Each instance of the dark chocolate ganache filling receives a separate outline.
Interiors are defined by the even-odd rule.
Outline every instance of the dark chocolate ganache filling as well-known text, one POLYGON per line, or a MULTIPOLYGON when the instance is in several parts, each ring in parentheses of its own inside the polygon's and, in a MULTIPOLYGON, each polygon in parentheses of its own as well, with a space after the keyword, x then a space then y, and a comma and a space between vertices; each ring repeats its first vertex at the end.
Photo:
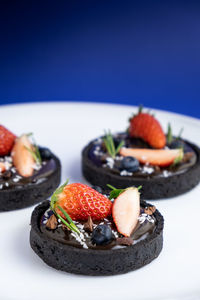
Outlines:
MULTIPOLYGON (((112 230, 112 238, 109 244, 103 245, 97 245, 93 244, 91 239, 92 233, 84 229, 84 222, 74 222, 82 234, 79 235, 70 231, 59 222, 56 229, 50 229, 46 227, 47 221, 53 213, 51 210, 47 210, 41 219, 40 225, 40 229, 42 233, 43 233, 51 239, 55 240, 61 243, 79 248, 92 249, 97 250, 117 249, 123 247, 128 247, 121 244, 119 246, 119 238, 123 237, 117 230, 115 225, 112 219, 110 218, 105 219, 99 222, 93 222, 93 229, 100 224, 105 224, 110 226, 112 230)), ((155 230, 156 224, 156 218, 152 215, 147 215, 141 208, 141 213, 139 217, 137 226, 133 233, 132 233, 131 237, 133 241, 133 245, 143 239, 144 239, 155 230)))
MULTIPOLYGON (((48 176, 54 172, 56 168, 56 163, 53 157, 52 155, 52 157, 44 158, 42 156, 42 162, 40 166, 35 165, 37 166, 36 167, 32 176, 28 177, 23 177, 19 175, 15 167, 12 165, 12 161, 11 157, 1 158, 1 159, 5 161, 5 159, 10 166, 6 172, 0 174, 0 190, 3 189, 21 188, 26 185, 34 184, 38 184, 44 181, 48 180, 48 176)), ((49 153, 51 153, 50 150, 49 153)))
MULTIPOLYGON (((156 177, 165 177, 172 176, 176 174, 185 172, 196 163, 197 159, 196 153, 190 145, 184 141, 180 139, 179 140, 184 153, 184 157, 182 161, 177 164, 173 164, 167 167, 163 167, 148 165, 139 164, 139 169, 133 172, 128 172, 125 170, 121 169, 121 160, 124 158, 118 154, 114 159, 108 155, 103 142, 102 138, 98 138, 92 143, 90 148, 88 154, 89 159, 98 167, 104 168, 113 174, 117 174, 123 176, 129 176, 145 178, 156 177)), ((121 141, 124 141, 124 146, 132 148, 144 148, 153 149, 141 139, 137 138, 132 138, 126 133, 119 133, 114 135, 113 135, 115 146, 117 147, 121 141)), ((170 149, 170 145, 165 146, 170 149)))

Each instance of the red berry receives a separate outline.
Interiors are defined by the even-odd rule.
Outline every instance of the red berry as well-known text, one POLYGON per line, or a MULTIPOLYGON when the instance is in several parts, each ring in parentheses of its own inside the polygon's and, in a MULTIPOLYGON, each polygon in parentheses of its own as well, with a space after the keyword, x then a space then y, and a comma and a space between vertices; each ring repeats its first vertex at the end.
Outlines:
POLYGON ((77 221, 80 220, 87 220, 90 215, 93 220, 100 220, 106 218, 111 212, 112 203, 109 199, 90 187, 84 184, 78 183, 71 183, 73 184, 66 185, 63 190, 58 196, 58 200, 55 205, 56 212, 60 214, 64 219, 64 216, 58 208, 58 205, 64 209, 69 215, 72 219, 77 221))
POLYGON ((35 161, 32 155, 28 149, 33 149, 33 146, 29 140, 27 135, 23 135, 16 139, 16 140, 12 150, 11 155, 13 160, 13 164, 16 168, 19 174, 24 177, 29 177, 33 175, 34 169, 34 165, 35 161))
POLYGON ((138 222, 138 218, 140 213, 140 195, 137 188, 132 187, 127 189, 118 196, 115 200, 113 204, 112 211, 112 216, 118 231, 122 234, 127 237, 131 237, 130 236, 136 227, 138 222))
POLYGON ((8 154, 9 154, 13 146, 14 142, 16 138, 16 136, 11 132, 3 126, 1 124, 0 126, 0 156, 4 156, 8 154))
POLYGON ((141 138, 154 148, 160 149, 166 146, 166 138, 160 124, 154 117, 147 113, 139 113, 139 114, 133 117, 130 121, 129 133, 131 137, 137 137, 141 138))

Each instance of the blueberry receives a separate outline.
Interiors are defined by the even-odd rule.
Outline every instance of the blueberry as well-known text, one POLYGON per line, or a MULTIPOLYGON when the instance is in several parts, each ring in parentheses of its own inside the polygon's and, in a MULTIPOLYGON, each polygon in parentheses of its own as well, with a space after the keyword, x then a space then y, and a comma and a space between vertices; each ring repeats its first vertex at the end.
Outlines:
POLYGON ((183 141, 179 139, 174 139, 170 144, 170 146, 169 144, 170 149, 175 149, 182 148, 185 153, 188 152, 189 152, 193 151, 191 147, 186 143, 183 141))
POLYGON ((139 162, 136 158, 128 156, 126 157, 124 157, 121 161, 120 168, 121 170, 125 170, 130 172, 134 172, 138 170, 139 168, 139 162))
POLYGON ((42 158, 45 159, 49 159, 53 156, 52 155, 51 151, 47 148, 43 147, 39 147, 39 151, 42 158))
POLYGON ((111 226, 105 225, 99 225, 93 230, 91 239, 93 244, 100 245, 105 245, 112 241, 112 231, 110 227, 111 226))
POLYGON ((183 148, 184 143, 180 140, 176 139, 175 139, 169 144, 171 145, 169 145, 171 149, 183 148))
POLYGON ((103 192, 102 188, 98 186, 92 186, 93 189, 102 194, 103 192))

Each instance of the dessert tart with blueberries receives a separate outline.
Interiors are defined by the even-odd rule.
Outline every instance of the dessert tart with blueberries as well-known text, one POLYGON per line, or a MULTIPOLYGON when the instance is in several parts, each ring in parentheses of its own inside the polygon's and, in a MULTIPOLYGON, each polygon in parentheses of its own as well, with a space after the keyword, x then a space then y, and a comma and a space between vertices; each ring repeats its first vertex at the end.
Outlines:
POLYGON ((142 198, 147 199, 156 199, 173 197, 179 195, 188 191, 197 185, 200 180, 200 150, 198 146, 181 138, 181 134, 176 137, 172 135, 172 129, 169 123, 167 133, 165 134, 158 120, 152 115, 139 109, 138 113, 130 118, 129 123, 128 130, 124 132, 113 134, 109 131, 103 136, 92 141, 83 149, 82 156, 82 171, 85 178, 93 185, 97 185, 105 189, 107 183, 122 188, 134 185, 142 185, 142 198))
POLYGON ((27 207, 39 202, 45 198, 48 198, 59 184, 61 175, 61 167, 59 159, 47 148, 37 146, 33 138, 32 134, 24 134, 18 137, 0 124, 0 211, 8 211, 27 207))
POLYGON ((100 187, 90 187, 84 184, 78 183, 69 184, 67 182, 56 190, 52 196, 50 201, 44 201, 33 210, 31 221, 30 244, 35 253, 48 265, 58 270, 64 271, 77 274, 90 275, 112 275, 126 273, 142 267, 148 264, 153 260, 159 256, 163 246, 163 232, 164 220, 161 214, 155 207, 140 200, 140 195, 139 188, 131 187, 124 189, 117 189, 109 185, 111 190, 109 194, 104 194, 100 187))

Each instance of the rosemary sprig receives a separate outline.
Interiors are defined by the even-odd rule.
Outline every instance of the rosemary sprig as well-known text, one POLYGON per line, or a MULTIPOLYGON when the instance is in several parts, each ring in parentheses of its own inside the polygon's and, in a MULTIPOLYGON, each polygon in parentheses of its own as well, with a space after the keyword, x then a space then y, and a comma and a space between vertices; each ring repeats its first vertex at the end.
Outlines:
POLYGON ((172 132, 171 124, 169 123, 168 123, 167 138, 168 145, 169 143, 170 145, 173 139, 172 132))
POLYGON ((141 103, 138 108, 138 114, 142 113, 143 107, 143 105, 141 103))
POLYGON ((183 132, 184 128, 182 127, 179 132, 178 137, 177 135, 177 139, 180 139, 183 132))
POLYGON ((25 146, 26 149, 30 152, 36 163, 40 164, 41 166, 42 161, 38 146, 36 143, 35 139, 33 137, 33 133, 29 133, 25 135, 28 137, 30 137, 31 135, 33 142, 33 147, 32 149, 25 146))
MULTIPOLYGON (((117 198, 120 194, 126 190, 127 189, 118 189, 109 184, 106 185, 111 189, 111 191, 109 197, 110 200, 113 199, 117 198)), ((142 188, 141 184, 138 188, 137 186, 138 191, 142 188)))
POLYGON ((105 137, 103 139, 104 142, 107 150, 109 154, 112 158, 115 158, 118 152, 120 151, 121 147, 123 147, 124 143, 124 141, 121 141, 117 147, 116 149, 114 142, 113 137, 110 131, 106 132, 105 133, 105 137))
POLYGON ((61 214, 56 213, 58 217, 67 227, 73 231, 74 231, 79 234, 80 234, 80 232, 76 225, 75 225, 70 217, 63 208, 58 205, 57 208, 58 206, 58 208, 64 215, 68 221, 68 222, 59 215, 61 214))
POLYGON ((30 152, 36 163, 41 164, 42 160, 41 162, 41 158, 39 154, 38 156, 39 150, 34 149, 34 150, 31 149, 26 146, 24 147, 30 152))
POLYGON ((33 133, 31 132, 29 133, 27 133, 26 136, 29 136, 27 137, 32 136, 33 136, 33 133))
POLYGON ((40 153, 39 148, 32 134, 32 139, 34 143, 34 147, 37 158, 39 163, 41 164, 42 163, 42 159, 40 153))
POLYGON ((73 221, 67 213, 62 207, 58 205, 57 208, 62 212, 66 219, 66 220, 58 213, 57 213, 55 209, 55 205, 58 200, 58 195, 63 192, 64 187, 68 184, 69 180, 68 179, 65 183, 58 188, 56 190, 51 197, 50 206, 55 215, 60 219, 63 224, 67 226, 70 230, 75 232, 79 234, 80 234, 80 232, 76 225, 75 225, 73 221))
POLYGON ((167 138, 168 145, 169 144, 171 144, 173 140, 178 140, 180 139, 184 129, 183 126, 180 130, 179 133, 176 138, 173 138, 172 130, 171 125, 172 124, 168 123, 167 138))

